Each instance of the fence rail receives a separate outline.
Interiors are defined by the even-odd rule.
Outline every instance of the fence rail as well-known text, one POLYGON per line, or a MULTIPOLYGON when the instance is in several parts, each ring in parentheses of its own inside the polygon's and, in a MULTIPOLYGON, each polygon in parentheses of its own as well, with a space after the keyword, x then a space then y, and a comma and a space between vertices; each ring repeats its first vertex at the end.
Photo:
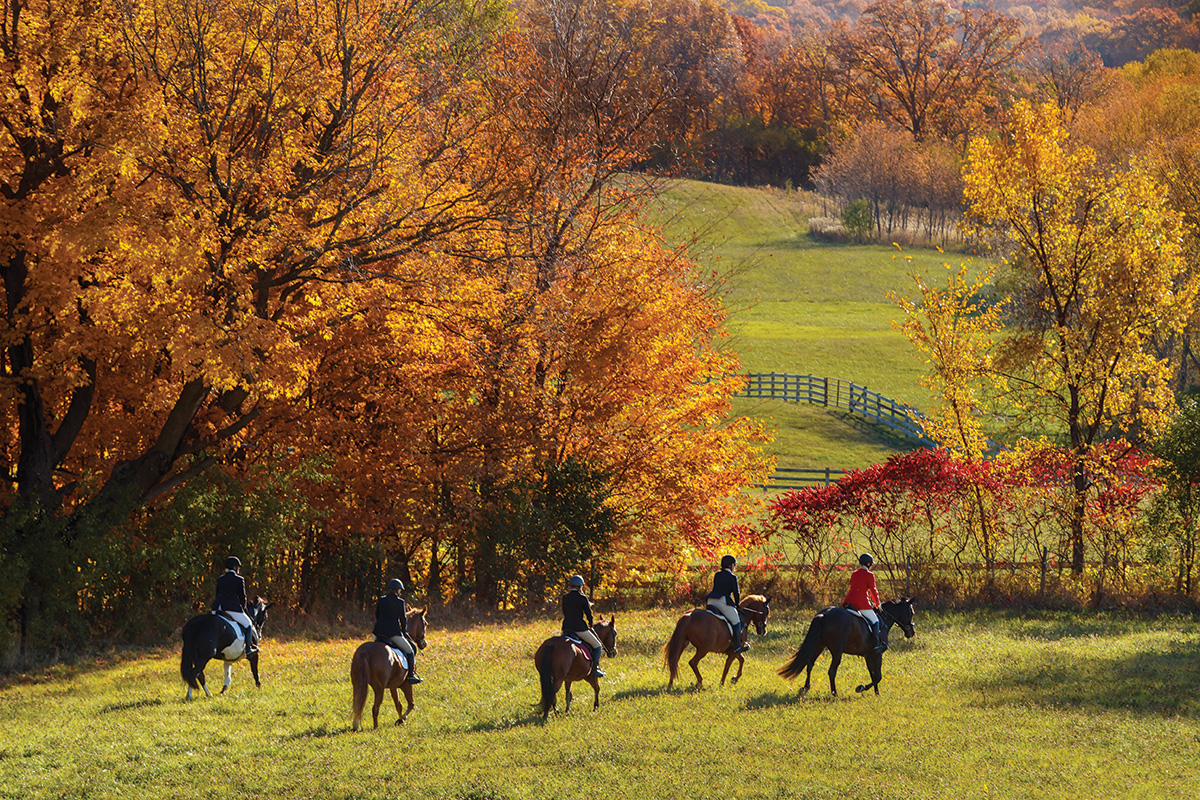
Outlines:
POLYGON ((780 489, 803 488, 816 485, 827 486, 841 479, 846 474, 846 470, 825 467, 817 469, 793 468, 777 468, 770 478, 770 484, 757 484, 755 488, 768 489, 780 489))
POLYGON ((933 441, 925 437, 922 424, 923 416, 915 409, 852 382, 836 378, 780 373, 749 373, 744 376, 747 382, 745 389, 737 394, 745 397, 778 399, 787 402, 801 402, 844 410, 867 418, 895 432, 929 446, 936 446, 933 441))

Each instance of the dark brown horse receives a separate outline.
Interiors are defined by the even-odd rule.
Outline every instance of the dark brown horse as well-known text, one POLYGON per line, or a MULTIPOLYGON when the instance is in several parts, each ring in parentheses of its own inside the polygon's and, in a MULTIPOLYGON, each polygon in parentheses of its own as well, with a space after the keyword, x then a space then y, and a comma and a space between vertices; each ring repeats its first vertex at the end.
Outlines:
MULTIPOLYGON (((566 704, 564 711, 569 711, 572 699, 571 685, 575 681, 587 681, 594 689, 594 710, 599 706, 599 680, 592 675, 592 665, 584 649, 560 635, 548 638, 539 646, 533 658, 540 680, 541 697, 537 707, 543 714, 543 721, 547 718, 550 711, 556 709, 556 697, 559 687, 565 685, 566 704)), ((607 623, 602 620, 595 624, 593 629, 607 656, 611 658, 617 656, 615 625, 615 615, 607 623)))
MULTIPOLYGON (((404 666, 392 647, 379 641, 360 644, 353 656, 350 671, 353 693, 353 730, 359 731, 368 688, 374 689, 373 722, 376 729, 384 689, 390 690, 399 718, 396 724, 401 725, 414 708, 411 684, 408 679, 410 670, 404 666), (402 710, 396 689, 403 689, 407 704, 407 710, 402 710)), ((406 614, 408 634, 417 647, 423 650, 426 646, 426 609, 414 609, 406 614)))
MULTIPOLYGON (((807 634, 795 655, 778 673, 789 680, 806 670, 806 682, 799 692, 803 694, 810 689, 811 670, 816 660, 826 648, 831 652, 831 664, 828 670, 832 695, 837 695, 835 678, 843 653, 864 656, 872 683, 856 686, 856 692, 860 693, 872 688, 879 695, 878 685, 882 679, 881 671, 882 653, 873 652, 872 637, 866 621, 853 612, 841 607, 830 607, 819 613, 810 624, 807 634)), ((909 596, 882 603, 880 619, 884 642, 892 625, 899 625, 908 639, 915 635, 913 601, 909 596)))
MULTIPOLYGON (((677 675, 679 659, 689 643, 697 650, 695 656, 688 662, 695 674, 697 687, 704 685, 698 666, 699 661, 710 652, 724 652, 730 649, 732 638, 727 621, 704 609, 695 609, 682 616, 679 620, 672 636, 664 649, 664 660, 670 674, 668 688, 672 687, 677 675)), ((743 622, 753 621, 760 637, 766 633, 766 621, 770 613, 769 598, 761 595, 751 595, 742 599, 739 610, 743 622)), ((742 675, 744 660, 743 655, 730 653, 727 657, 721 679, 722 686, 734 660, 738 661, 738 670, 731 682, 735 685, 742 675)), ((744 630, 741 644, 745 642, 744 630)))

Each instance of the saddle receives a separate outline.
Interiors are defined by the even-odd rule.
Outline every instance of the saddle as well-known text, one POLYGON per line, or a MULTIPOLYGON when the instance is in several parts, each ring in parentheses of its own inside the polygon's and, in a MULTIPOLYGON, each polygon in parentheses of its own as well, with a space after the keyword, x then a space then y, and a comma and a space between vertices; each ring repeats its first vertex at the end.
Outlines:
POLYGON ((720 621, 729 629, 731 640, 735 635, 735 634, 732 626, 724 615, 706 606, 703 610, 717 618, 720 621))
POLYGON ((375 642, 384 644, 390 649, 397 658, 404 669, 410 669, 410 664, 407 654, 401 649, 390 642, 376 637, 375 642))
POLYGON ((565 631, 560 635, 565 639, 573 646, 578 648, 582 653, 585 660, 591 662, 591 647, 573 634, 565 631))

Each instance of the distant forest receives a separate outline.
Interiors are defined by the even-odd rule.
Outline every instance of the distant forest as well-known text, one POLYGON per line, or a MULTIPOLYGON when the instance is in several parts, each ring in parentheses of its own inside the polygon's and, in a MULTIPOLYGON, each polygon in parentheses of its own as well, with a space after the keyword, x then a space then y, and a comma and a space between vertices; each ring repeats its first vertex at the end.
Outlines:
MULTIPOLYGON (((1140 60, 1154 50, 1165 47, 1195 48, 1198 42, 1195 16, 1200 10, 1200 0, 1173 3, 1168 0, 1122 0, 1106 3, 1053 0, 1026 2, 999 0, 992 2, 958 2, 950 0, 945 4, 959 11, 988 9, 1002 13, 1018 21, 1024 34, 1044 45, 1080 42, 1101 55, 1106 66, 1120 66, 1131 61, 1140 60)), ((759 0, 724 0, 723 4, 729 11, 760 25, 797 33, 809 30, 827 30, 839 22, 850 24, 857 21, 872 0, 792 0, 775 5, 759 0)))

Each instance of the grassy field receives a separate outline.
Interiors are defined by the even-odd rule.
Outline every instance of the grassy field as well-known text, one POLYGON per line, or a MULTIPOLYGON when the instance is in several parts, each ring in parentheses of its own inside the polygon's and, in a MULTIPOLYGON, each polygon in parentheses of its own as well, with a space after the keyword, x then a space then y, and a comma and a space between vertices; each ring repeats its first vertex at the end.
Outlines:
POLYGON ((717 687, 720 662, 712 655, 701 664, 711 687, 693 692, 689 675, 669 693, 659 652, 680 610, 618 613, 619 657, 607 661, 599 712, 590 711, 590 689, 582 687, 573 710, 542 725, 531 709, 538 691, 530 654, 556 623, 547 619, 447 630, 433 619, 414 714, 402 728, 386 700, 379 731, 350 732, 348 662, 357 640, 268 638, 262 661, 264 688, 255 690, 246 665, 238 665, 229 695, 184 702, 176 651, 82 665, 13 681, 0 688, 0 797, 7 798, 491 798, 632 797, 879 798, 1173 798, 1191 796, 1200 777, 1200 625, 1191 620, 1066 616, 918 615, 916 639, 896 642, 885 658, 881 696, 853 694, 867 675, 861 658, 847 656, 839 673, 840 698, 829 696, 825 655, 814 673, 814 690, 805 698, 774 672, 794 650, 812 612, 777 615, 747 656, 745 676, 737 686, 717 687))
MULTIPOLYGON (((822 244, 807 237, 807 217, 835 212, 813 204, 807 195, 794 192, 679 181, 667 185, 656 208, 669 241, 688 244, 693 257, 704 266, 729 276, 724 300, 729 314, 729 346, 738 352, 747 372, 783 372, 842 378, 923 409, 929 405, 929 391, 920 384, 926 368, 916 351, 892 325, 901 315, 888 293, 911 293, 910 265, 891 247, 822 244)), ((914 445, 848 415, 823 409, 787 407, 782 401, 739 405, 735 411, 770 419, 781 437, 771 449, 779 457, 781 466, 862 468, 914 445)), ((925 250, 913 252, 918 267, 934 273, 945 260, 956 264, 961 259, 925 250)))

